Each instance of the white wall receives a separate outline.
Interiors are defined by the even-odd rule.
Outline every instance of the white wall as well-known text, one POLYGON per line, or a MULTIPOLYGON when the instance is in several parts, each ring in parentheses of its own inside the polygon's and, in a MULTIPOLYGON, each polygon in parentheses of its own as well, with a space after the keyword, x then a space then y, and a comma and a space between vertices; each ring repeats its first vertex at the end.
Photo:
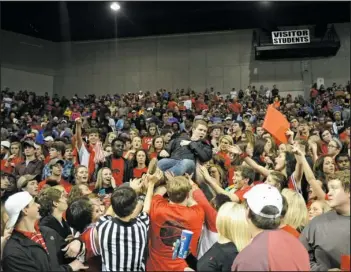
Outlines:
POLYGON ((51 94, 53 93, 54 77, 52 76, 40 74, 32 73, 24 71, 12 69, 1 67, 1 89, 5 89, 7 86, 11 90, 17 91, 22 90, 33 91, 40 95, 44 95, 46 93, 51 94))

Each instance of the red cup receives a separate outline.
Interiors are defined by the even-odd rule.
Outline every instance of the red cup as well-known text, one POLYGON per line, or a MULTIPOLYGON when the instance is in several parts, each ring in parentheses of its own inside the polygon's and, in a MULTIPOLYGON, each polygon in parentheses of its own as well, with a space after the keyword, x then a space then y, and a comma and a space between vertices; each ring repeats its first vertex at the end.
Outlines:
POLYGON ((341 258, 341 265, 340 269, 343 271, 351 271, 350 259, 350 255, 342 255, 341 258))

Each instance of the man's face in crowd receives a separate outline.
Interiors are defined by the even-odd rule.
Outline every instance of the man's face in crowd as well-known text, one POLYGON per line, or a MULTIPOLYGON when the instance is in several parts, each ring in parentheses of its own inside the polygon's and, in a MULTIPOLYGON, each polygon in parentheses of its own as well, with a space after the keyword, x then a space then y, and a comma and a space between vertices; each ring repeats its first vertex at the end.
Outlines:
POLYGON ((238 123, 234 123, 232 127, 232 131, 235 133, 241 131, 240 125, 238 123))
POLYGON ((220 138, 221 133, 221 129, 217 128, 213 130, 212 133, 212 137, 218 138, 219 136, 220 138))
POLYGON ((1 155, 6 154, 8 151, 8 149, 3 146, 1 146, 1 152, 0 150, 1 154, 1 155))
POLYGON ((49 149, 49 155, 50 159, 53 159, 58 157, 59 153, 57 149, 52 147, 49 149))
POLYGON ((300 132, 304 133, 308 133, 309 131, 309 127, 307 123, 303 123, 299 125, 299 128, 300 132))
POLYGON ((235 189, 239 190, 245 185, 246 179, 243 179, 242 174, 241 172, 237 171, 235 171, 233 178, 233 182, 235 189))
POLYGON ((193 130, 193 136, 194 138, 203 139, 206 137, 207 129, 207 127, 203 125, 199 124, 201 125, 199 125, 194 129, 193 130))
POLYGON ((184 124, 187 129, 191 128, 192 124, 191 120, 186 119, 184 122, 184 124))
POLYGON ((93 119, 92 121, 91 119, 91 127, 96 128, 98 127, 98 125, 97 121, 93 119))
POLYGON ((8 177, 7 175, 1 175, 1 191, 3 191, 7 190, 8 186, 9 186, 9 182, 8 177))
POLYGON ((38 182, 36 180, 32 180, 27 183, 27 186, 22 189, 23 191, 27 191, 30 195, 34 196, 38 195, 38 182))
MULTIPOLYGON (((124 121, 123 129, 125 130, 129 130, 130 129, 130 125, 129 121, 124 121)), ((141 125, 141 122, 140 123, 141 125)))
POLYGON ((345 190, 342 185, 341 181, 337 179, 328 182, 328 202, 329 206, 333 209, 338 208, 350 203, 350 192, 345 190))
POLYGON ((60 176, 62 173, 63 166, 59 163, 56 163, 56 164, 52 166, 52 174, 56 176, 60 176))
POLYGON ((292 128, 296 128, 294 129, 298 128, 299 124, 298 120, 297 119, 293 119, 291 122, 291 124, 292 128))
POLYGON ((259 137, 261 137, 263 135, 264 131, 265 130, 261 127, 257 127, 256 132, 259 137))
POLYGON ((33 156, 35 153, 35 148, 31 146, 26 145, 24 148, 24 152, 25 156, 33 156))
POLYGON ((72 149, 71 148, 67 148, 65 151, 64 158, 67 160, 71 160, 73 158, 72 149))
POLYGON ((122 141, 116 140, 118 141, 115 141, 112 147, 112 150, 114 157, 118 158, 122 157, 123 154, 124 144, 122 141))
POLYGON ((164 135, 164 139, 165 143, 169 143, 171 139, 172 135, 172 133, 168 133, 164 135))
POLYGON ((346 155, 344 156, 339 156, 336 161, 338 168, 340 171, 349 170, 350 170, 350 160, 348 156, 346 155))
POLYGON ((336 112, 334 115, 335 121, 340 121, 341 119, 341 113, 340 112, 336 112))
POLYGON ((97 133, 90 133, 88 136, 89 143, 93 145, 94 145, 98 142, 99 138, 99 134, 97 133))

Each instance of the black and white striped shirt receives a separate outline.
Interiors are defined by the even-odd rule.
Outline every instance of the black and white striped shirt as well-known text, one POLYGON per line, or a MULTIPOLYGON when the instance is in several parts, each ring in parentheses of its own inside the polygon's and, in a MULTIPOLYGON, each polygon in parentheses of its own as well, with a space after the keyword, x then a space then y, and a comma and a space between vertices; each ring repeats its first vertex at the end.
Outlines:
POLYGON ((147 235, 149 228, 150 221, 148 213, 142 212, 137 218, 128 222, 124 222, 117 218, 114 218, 110 216, 102 216, 97 224, 97 229, 102 260, 102 271, 145 271, 145 251, 147 244, 147 235))

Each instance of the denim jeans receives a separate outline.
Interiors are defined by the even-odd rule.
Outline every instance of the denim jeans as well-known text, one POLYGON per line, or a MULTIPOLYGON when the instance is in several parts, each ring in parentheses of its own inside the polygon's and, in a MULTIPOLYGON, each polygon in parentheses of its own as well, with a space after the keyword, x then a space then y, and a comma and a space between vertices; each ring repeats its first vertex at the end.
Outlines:
POLYGON ((159 161, 158 162, 158 167, 161 171, 165 172, 168 171, 172 172, 175 176, 181 176, 187 173, 189 174, 194 173, 195 169, 195 162, 192 160, 187 159, 179 160, 168 158, 164 158, 159 161))
POLYGON ((348 108, 344 108, 342 114, 343 119, 346 123, 350 118, 350 109, 348 108))

